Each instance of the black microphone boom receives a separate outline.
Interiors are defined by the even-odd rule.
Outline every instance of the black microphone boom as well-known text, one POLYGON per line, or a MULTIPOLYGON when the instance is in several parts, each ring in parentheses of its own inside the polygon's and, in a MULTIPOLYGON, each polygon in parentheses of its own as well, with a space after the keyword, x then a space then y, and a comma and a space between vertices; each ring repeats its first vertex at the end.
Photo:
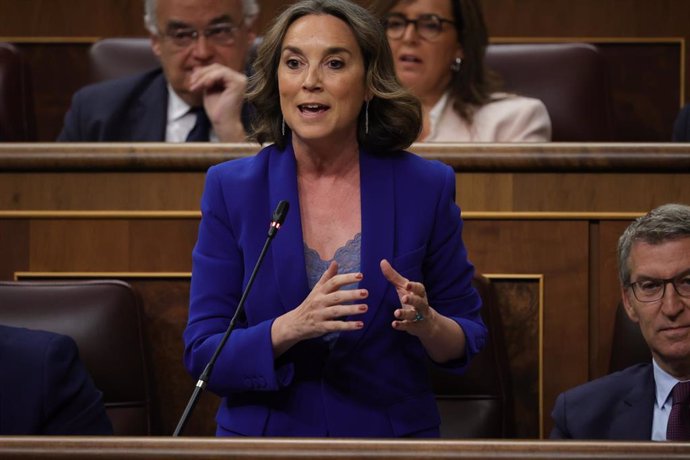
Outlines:
POLYGON ((199 378, 193 392, 173 434, 174 437, 179 436, 184 428, 190 417, 192 412, 198 401, 202 391, 205 389, 216 361, 221 351, 235 326, 236 321, 242 311, 245 300, 252 286, 259 268, 270 244, 279 229, 282 225, 289 209, 289 204, 286 200, 281 200, 274 211, 266 240, 246 286, 239 301, 238 305, 229 325, 205 368, 199 378))

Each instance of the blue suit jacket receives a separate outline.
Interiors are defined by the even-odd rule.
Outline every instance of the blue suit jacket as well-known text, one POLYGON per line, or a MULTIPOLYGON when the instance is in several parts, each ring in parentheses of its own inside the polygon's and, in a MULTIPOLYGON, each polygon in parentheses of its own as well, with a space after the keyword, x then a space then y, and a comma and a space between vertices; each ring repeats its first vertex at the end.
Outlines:
POLYGON ((112 427, 104 409, 101 393, 95 386, 79 359, 76 343, 70 337, 49 332, 10 327, 0 325, 0 363, 2 367, 0 374, 0 435, 101 435, 112 434, 112 427))
POLYGON ((399 306, 398 296, 380 272, 379 261, 385 257, 407 278, 425 282, 431 306, 460 323, 467 337, 466 358, 445 366, 460 373, 470 357, 482 349, 487 333, 480 317, 481 300, 470 284, 473 273, 461 238, 462 222, 455 202, 455 175, 450 167, 403 152, 384 157, 360 152, 362 219, 361 269, 365 277, 359 285, 369 291, 363 329, 340 334, 332 350, 321 338, 303 341, 276 360, 273 356, 270 331, 273 319, 298 306, 309 293, 305 263, 294 153, 289 145, 284 152, 271 145, 253 157, 220 164, 209 169, 202 201, 202 219, 194 252, 189 323, 185 331, 185 363, 190 372, 197 377, 210 358, 230 320, 265 240, 271 214, 279 200, 288 200, 292 206, 286 220, 268 252, 245 304, 244 320, 233 333, 219 357, 208 387, 223 397, 217 416, 219 434, 282 436, 336 436, 349 437, 438 436, 439 416, 425 369, 427 356, 417 337, 392 329, 393 310, 399 306))
POLYGON ((652 363, 636 365, 569 390, 558 396, 552 415, 555 425, 551 433, 552 438, 627 440, 651 440, 655 387, 652 363))
POLYGON ((690 103, 681 109, 674 123, 672 141, 677 142, 690 142, 690 103))

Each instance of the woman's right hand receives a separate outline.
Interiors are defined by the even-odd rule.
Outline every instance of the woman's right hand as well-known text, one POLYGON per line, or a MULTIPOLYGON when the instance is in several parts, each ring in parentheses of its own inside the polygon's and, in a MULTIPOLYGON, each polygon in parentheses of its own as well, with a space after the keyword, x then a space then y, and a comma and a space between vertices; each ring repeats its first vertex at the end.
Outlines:
POLYGON ((343 318, 364 314, 368 309, 368 305, 359 302, 369 297, 366 289, 341 289, 344 286, 360 282, 363 278, 362 273, 337 274, 338 266, 336 262, 331 263, 305 300, 296 308, 275 319, 271 331, 274 354, 276 358, 282 354, 295 344, 303 340, 322 336, 328 333, 361 329, 364 323, 359 320, 347 320, 343 318))

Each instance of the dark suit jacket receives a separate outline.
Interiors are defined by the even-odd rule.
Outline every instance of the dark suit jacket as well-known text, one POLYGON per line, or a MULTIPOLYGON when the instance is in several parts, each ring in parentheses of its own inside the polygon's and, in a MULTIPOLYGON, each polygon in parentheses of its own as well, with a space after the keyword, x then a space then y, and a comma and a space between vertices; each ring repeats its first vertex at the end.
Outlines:
POLYGON ((70 337, 49 332, 10 327, 0 325, 0 435, 99 435, 112 434, 112 427, 104 409, 101 392, 97 389, 80 361, 76 344, 70 337))
MULTIPOLYGON (((382 274, 378 264, 384 257, 407 278, 425 282, 431 306, 458 322, 466 333, 468 359, 482 348, 487 334, 480 316, 481 301, 471 284, 473 270, 461 238, 462 221, 455 201, 455 174, 448 166, 401 152, 386 157, 360 152, 362 219, 361 270, 365 277, 359 285, 369 291, 363 329, 340 334, 332 348, 321 338, 300 342, 275 361, 269 332, 274 319, 299 305, 310 293, 307 280, 294 154, 290 145, 284 152, 271 145, 252 157, 224 163, 209 169, 202 201, 202 219, 194 252, 189 323, 185 331, 185 363, 192 374, 198 377, 228 325, 265 240, 270 216, 279 200, 288 200, 291 205, 287 219, 272 243, 245 304, 245 317, 231 335, 216 364, 208 388, 223 397, 217 416, 219 434, 261 436, 334 436, 353 437, 438 436, 439 416, 426 371, 427 354, 417 338, 392 328, 393 312, 400 304, 397 294, 382 274)), ((446 364, 450 371, 461 372, 467 363, 466 359, 446 364)))
POLYGON ((167 121, 167 107, 168 93, 166 80, 160 68, 143 74, 106 81, 84 87, 74 95, 70 109, 67 113, 62 131, 57 141, 74 142, 84 141, 89 142, 103 141, 118 142, 159 142, 164 140, 167 121))
MULTIPOLYGON (((63 128, 57 140, 65 142, 161 142, 165 140, 167 117, 168 94, 167 83, 161 68, 145 73, 89 85, 79 90, 73 97, 70 109, 66 115, 63 128)), ((249 132, 251 113, 250 107, 245 104, 241 115, 245 129, 249 132)))
POLYGON ((627 440, 651 440, 651 435, 655 394, 655 384, 652 363, 636 365, 587 383, 567 391, 558 396, 552 415, 554 422, 551 438, 627 440))
POLYGON ((690 104, 688 104, 680 111, 674 123, 672 140, 675 142, 690 142, 690 104))

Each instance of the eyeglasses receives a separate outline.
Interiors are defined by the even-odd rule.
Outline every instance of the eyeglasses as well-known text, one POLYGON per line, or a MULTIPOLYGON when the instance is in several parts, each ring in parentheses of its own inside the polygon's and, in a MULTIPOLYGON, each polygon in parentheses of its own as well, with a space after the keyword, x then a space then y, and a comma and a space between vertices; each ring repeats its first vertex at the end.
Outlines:
POLYGON ((421 15, 416 19, 409 19, 403 15, 398 13, 394 13, 387 16, 383 19, 383 25, 388 38, 396 40, 402 38, 409 24, 413 24, 418 35, 422 38, 429 40, 435 39, 443 30, 444 23, 451 24, 455 24, 455 21, 439 17, 438 15, 432 14, 427 14, 421 15))
POLYGON ((665 294, 667 284, 671 283, 679 296, 687 298, 690 298, 690 273, 686 273, 677 277, 668 279, 647 279, 635 282, 629 284, 632 288, 635 298, 641 302, 653 302, 661 300, 665 294))
POLYGON ((164 34, 175 46, 182 48, 188 47, 197 41, 201 34, 215 45, 226 46, 234 44, 235 40, 235 31, 240 27, 230 23, 221 23, 212 25, 200 31, 199 30, 185 27, 174 27, 167 30, 164 34))

